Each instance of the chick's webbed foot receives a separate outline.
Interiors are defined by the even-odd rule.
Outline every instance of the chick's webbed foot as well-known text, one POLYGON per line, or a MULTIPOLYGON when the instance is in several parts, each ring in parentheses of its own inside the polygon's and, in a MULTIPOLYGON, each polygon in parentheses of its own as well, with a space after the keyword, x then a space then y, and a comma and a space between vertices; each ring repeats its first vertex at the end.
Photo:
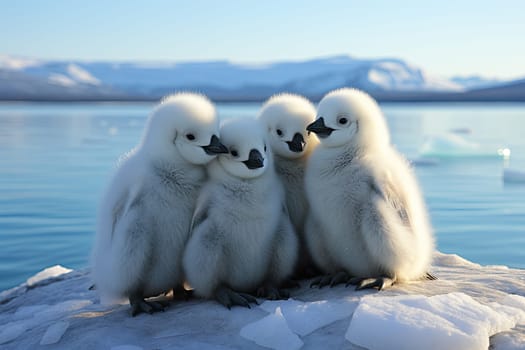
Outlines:
POLYGON ((186 289, 182 286, 176 286, 178 287, 174 287, 172 291, 174 301, 175 300, 183 300, 188 301, 194 297, 194 290, 192 289, 186 289))
POLYGON ((390 287, 395 284, 397 278, 393 277, 379 276, 381 277, 364 278, 358 277, 349 279, 345 286, 356 285, 356 290, 359 290, 376 288, 380 291, 381 290, 390 287))
POLYGON ((272 286, 265 285, 257 289, 257 297, 264 298, 270 300, 285 300, 289 298, 291 294, 287 291, 283 289, 279 289, 272 286))
POLYGON ((167 304, 161 301, 147 301, 140 297, 134 296, 129 298, 130 303, 131 307, 131 312, 132 318, 141 313, 145 313, 152 314, 156 312, 164 312, 165 308, 167 304))
POLYGON ((255 297, 246 293, 236 292, 229 288, 222 286, 224 287, 219 287, 215 293, 215 299, 221 304, 229 309, 233 306, 241 306, 245 307, 250 308, 250 303, 258 304, 258 303, 255 297))
POLYGON ((428 280, 437 280, 438 278, 436 276, 429 272, 427 272, 424 278, 428 280))
POLYGON ((310 285, 311 288, 317 286, 321 288, 328 285, 333 288, 336 285, 346 282, 350 279, 350 275, 344 271, 340 271, 340 272, 334 274, 330 274, 318 277, 313 280, 310 285))
POLYGON ((290 278, 290 279, 285 280, 281 285, 281 288, 286 289, 293 289, 300 288, 301 286, 300 282, 298 280, 290 278))

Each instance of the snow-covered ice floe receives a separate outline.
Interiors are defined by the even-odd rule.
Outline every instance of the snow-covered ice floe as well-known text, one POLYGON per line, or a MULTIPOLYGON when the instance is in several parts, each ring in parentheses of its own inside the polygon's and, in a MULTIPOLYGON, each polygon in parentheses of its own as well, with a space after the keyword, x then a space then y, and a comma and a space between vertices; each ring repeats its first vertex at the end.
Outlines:
POLYGON ((525 171, 522 171, 514 169, 504 169, 503 174, 503 181, 506 183, 518 183, 525 184, 525 171))
POLYGON ((500 148, 491 148, 471 140, 463 135, 456 133, 447 133, 445 134, 429 136, 422 145, 419 150, 419 155, 423 158, 501 158, 506 159, 510 158, 511 153, 510 149, 502 147, 500 148))
POLYGON ((439 280, 400 284, 383 291, 358 291, 342 286, 320 289, 308 287, 309 281, 302 282, 302 287, 291 291, 292 297, 285 301, 263 301, 250 309, 237 307, 229 310, 215 302, 202 300, 176 301, 163 313, 130 317, 129 305, 105 305, 100 303, 97 292, 89 289, 91 282, 87 271, 71 271, 56 267, 38 275, 18 287, 2 293, 0 299, 0 349, 28 349, 49 347, 55 349, 177 349, 314 349, 321 348, 366 349, 488 349, 525 349, 525 271, 497 266, 480 266, 455 255, 436 253, 432 271, 439 280))

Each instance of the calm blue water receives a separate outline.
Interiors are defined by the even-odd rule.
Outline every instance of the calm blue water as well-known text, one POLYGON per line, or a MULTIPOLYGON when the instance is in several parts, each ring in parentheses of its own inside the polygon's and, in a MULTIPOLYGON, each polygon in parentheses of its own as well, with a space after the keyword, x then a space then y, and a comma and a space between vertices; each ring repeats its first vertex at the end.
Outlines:
MULTIPOLYGON (((133 147, 138 140, 152 104, 42 104, 0 104, 0 290, 17 285, 36 272, 50 265, 59 264, 72 268, 86 267, 93 238, 97 202, 119 155, 133 147)), ((416 171, 429 207, 440 251, 456 253, 481 264, 502 264, 525 269, 525 185, 505 185, 501 179, 504 166, 525 170, 525 104, 385 104, 383 108, 387 117, 395 145, 410 158, 415 158, 422 144, 432 135, 444 134, 451 129, 468 128, 472 133, 460 137, 481 144, 486 153, 495 153, 497 148, 508 147, 513 152, 509 162, 497 157, 484 156, 441 159, 437 165, 416 167, 416 171)), ((255 115, 259 104, 224 104, 217 107, 222 118, 255 115)))

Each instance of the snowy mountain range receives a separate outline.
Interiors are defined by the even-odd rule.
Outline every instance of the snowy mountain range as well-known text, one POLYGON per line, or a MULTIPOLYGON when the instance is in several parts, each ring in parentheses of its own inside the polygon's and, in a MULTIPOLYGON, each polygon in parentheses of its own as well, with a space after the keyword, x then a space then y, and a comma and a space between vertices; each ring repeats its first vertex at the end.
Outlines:
POLYGON ((441 78, 427 73, 422 69, 399 59, 359 59, 348 56, 339 56, 303 61, 278 62, 263 64, 247 64, 224 61, 190 62, 111 62, 51 61, 24 58, 8 55, 0 55, 0 99, 77 100, 97 100, 156 99, 167 93, 180 90, 200 91, 217 100, 262 100, 275 93, 283 91, 296 92, 317 100, 328 91, 339 87, 350 86, 365 90, 381 99, 414 98, 414 94, 425 96, 441 96, 461 94, 469 90, 504 85, 505 82, 474 77, 441 78))

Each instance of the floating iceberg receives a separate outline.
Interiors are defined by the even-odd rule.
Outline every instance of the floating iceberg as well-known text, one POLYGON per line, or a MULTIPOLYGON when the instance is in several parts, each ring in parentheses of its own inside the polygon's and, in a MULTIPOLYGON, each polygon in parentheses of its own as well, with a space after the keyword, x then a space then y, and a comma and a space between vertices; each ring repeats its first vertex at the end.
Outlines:
POLYGON ((419 152, 420 156, 425 157, 435 158, 486 157, 502 158, 507 159, 510 157, 510 149, 506 148, 490 148, 473 141, 469 140, 461 135, 456 133, 446 133, 448 134, 438 135, 428 137, 420 148, 419 152))

